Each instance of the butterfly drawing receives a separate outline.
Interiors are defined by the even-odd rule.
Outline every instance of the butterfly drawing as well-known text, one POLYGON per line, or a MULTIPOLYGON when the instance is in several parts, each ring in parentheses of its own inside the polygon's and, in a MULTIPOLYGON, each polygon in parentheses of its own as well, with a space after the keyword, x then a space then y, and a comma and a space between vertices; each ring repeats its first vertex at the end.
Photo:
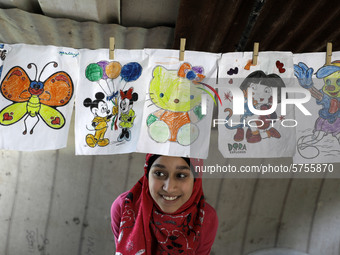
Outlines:
POLYGON ((13 103, 7 106, 0 111, 0 125, 8 126, 13 124, 24 118, 25 129, 22 134, 27 134, 27 125, 26 121, 28 117, 36 118, 36 121, 30 131, 30 134, 33 134, 33 130, 40 120, 41 118, 49 128, 58 129, 63 127, 65 123, 65 119, 63 115, 56 107, 64 106, 69 102, 72 97, 74 88, 72 80, 66 72, 60 71, 56 72, 51 75, 44 81, 40 81, 40 78, 45 69, 48 65, 53 64, 54 69, 59 66, 54 60, 45 65, 40 73, 39 77, 37 80, 38 70, 37 66, 33 62, 27 65, 28 70, 35 66, 36 73, 34 81, 33 79, 32 81, 23 68, 16 66, 10 69, 3 80, 0 86, 1 94, 7 99, 13 102, 13 103))

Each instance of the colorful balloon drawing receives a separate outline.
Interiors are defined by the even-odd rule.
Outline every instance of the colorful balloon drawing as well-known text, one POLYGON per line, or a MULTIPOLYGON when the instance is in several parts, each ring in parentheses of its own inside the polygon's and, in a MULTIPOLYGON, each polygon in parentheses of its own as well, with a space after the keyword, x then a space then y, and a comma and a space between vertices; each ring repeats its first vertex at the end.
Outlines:
POLYGON ((103 72, 102 76, 101 78, 106 80, 108 77, 105 71, 106 67, 107 66, 109 62, 107 61, 100 61, 96 63, 102 68, 103 72))
POLYGON ((121 71, 121 78, 127 82, 131 82, 137 80, 140 76, 142 72, 142 68, 140 64, 136 62, 131 62, 125 65, 124 65, 121 71))
POLYGON ((99 65, 95 63, 92 63, 88 65, 85 71, 85 75, 87 79, 93 82, 95 81, 99 81, 103 75, 103 70, 99 65))
POLYGON ((120 75, 122 67, 120 63, 116 61, 112 61, 106 66, 105 71, 107 76, 111 79, 115 79, 120 75))

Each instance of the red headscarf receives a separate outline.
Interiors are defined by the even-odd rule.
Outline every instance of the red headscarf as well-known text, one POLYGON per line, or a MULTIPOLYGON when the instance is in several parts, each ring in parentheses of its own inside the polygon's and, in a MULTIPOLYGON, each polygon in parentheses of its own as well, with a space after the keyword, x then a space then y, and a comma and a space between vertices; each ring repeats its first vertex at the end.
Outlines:
MULTIPOLYGON (((204 219, 204 208, 205 202, 203 194, 201 178, 196 178, 195 180, 192 194, 188 201, 184 204, 174 213, 164 213, 156 204, 153 200, 149 192, 147 173, 148 163, 153 154, 147 154, 144 168, 145 174, 134 186, 130 191, 125 199, 123 211, 120 224, 118 241, 116 249, 117 254, 126 255, 145 254, 149 255, 160 254, 194 254, 197 247, 200 234, 200 230, 204 219)), ((202 164, 202 160, 190 159, 192 165, 202 164)))

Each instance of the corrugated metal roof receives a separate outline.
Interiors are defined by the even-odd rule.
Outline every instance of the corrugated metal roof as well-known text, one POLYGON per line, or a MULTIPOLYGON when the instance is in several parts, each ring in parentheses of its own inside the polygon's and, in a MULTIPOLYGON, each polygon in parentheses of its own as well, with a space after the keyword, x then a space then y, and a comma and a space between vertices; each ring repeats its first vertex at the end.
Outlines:
POLYGON ((253 51, 253 42, 260 42, 260 51, 291 51, 294 53, 320 51, 325 51, 327 42, 333 42, 333 51, 340 51, 340 43, 338 43, 340 35, 339 21, 340 17, 340 1, 332 1, 316 0, 312 1, 304 0, 297 1, 291 0, 232 0, 220 1, 188 0, 181 2, 179 13, 176 25, 174 48, 179 48, 179 37, 187 37, 187 42, 186 47, 191 50, 196 50, 216 52, 253 51))
POLYGON ((174 29, 169 27, 157 27, 149 29, 134 27, 125 27, 114 24, 101 24, 94 22, 79 22, 68 19, 54 19, 38 14, 33 14, 17 9, 0 9, 0 41, 6 43, 19 43, 63 46, 67 47, 96 49, 99 48, 109 48, 109 37, 115 37, 115 48, 131 49, 154 48, 170 48, 172 44, 174 29))
MULTIPOLYGON (((214 1, 196 0, 131 0, 127 1, 117 0, 62 0, 58 1, 40 0, 2 0, 0 4, 2 8, 16 7, 29 12, 57 18, 69 18, 79 21, 93 21, 104 24, 111 24, 103 29, 105 41, 103 46, 107 47, 105 34, 116 24, 128 27, 150 28, 159 26, 176 27, 175 39, 169 47, 179 48, 179 38, 183 37, 187 38, 186 49, 215 52, 252 51, 254 41, 260 42, 260 50, 291 51, 295 53, 319 51, 325 51, 326 43, 333 42, 333 51, 340 50, 339 42, 340 30, 338 25, 340 16, 340 1, 327 0, 301 0, 297 1, 291 0, 218 0, 214 1)), ((33 27, 41 32, 41 26, 45 27, 39 35, 42 38, 50 34, 45 32, 47 27, 57 28, 59 33, 66 32, 65 26, 71 25, 66 21, 60 28, 57 21, 57 27, 50 23, 43 24, 35 23, 33 27)), ((93 27, 85 30, 91 40, 91 34, 100 34, 95 25, 86 22, 82 27, 93 27)), ((21 13, 24 17, 11 16, 14 21, 31 23, 29 19, 25 21, 25 15, 21 13)), ((34 36, 34 31, 27 30, 31 32, 24 34, 29 37, 34 36)), ((76 36, 82 32, 71 31, 76 36)))
POLYGON ((336 51, 340 50, 340 43, 338 43, 340 38, 340 29, 339 25, 340 15, 340 1, 314 0, 315 1, 302 0, 298 1, 276 0, 268 0, 263 7, 256 23, 249 38, 246 48, 251 49, 253 41, 257 41, 261 42, 261 49, 266 50, 274 50, 283 51, 288 50, 296 53, 320 51, 325 51, 327 42, 333 42, 333 50, 336 51))

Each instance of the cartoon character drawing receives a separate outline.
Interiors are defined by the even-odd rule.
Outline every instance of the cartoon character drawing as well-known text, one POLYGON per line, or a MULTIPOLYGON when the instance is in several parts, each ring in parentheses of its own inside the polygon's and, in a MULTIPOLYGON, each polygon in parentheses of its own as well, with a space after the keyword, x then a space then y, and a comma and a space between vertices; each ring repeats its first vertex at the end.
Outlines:
POLYGON ((118 136, 117 141, 120 142, 124 140, 124 139, 127 141, 131 140, 131 132, 130 130, 133 126, 134 120, 136 117, 134 110, 132 109, 133 105, 133 101, 134 102, 138 100, 138 94, 134 92, 132 87, 128 89, 130 90, 124 91, 120 90, 120 98, 121 96, 120 105, 120 115, 119 119, 120 121, 119 125, 122 129, 122 133, 118 136))
POLYGON ((89 107, 95 118, 91 121, 95 131, 95 135, 91 134, 86 135, 86 141, 87 145, 93 148, 97 145, 101 147, 107 146, 110 142, 109 138, 104 138, 106 132, 108 127, 107 123, 108 123, 113 115, 114 114, 110 114, 107 103, 103 100, 105 97, 104 93, 99 92, 94 95, 96 99, 92 101, 92 98, 86 98, 83 103, 85 107, 89 107))
POLYGON ((320 68, 316 73, 316 77, 319 79, 323 79, 325 85, 319 90, 314 87, 312 76, 314 71, 313 68, 309 68, 306 64, 301 62, 294 66, 294 73, 302 87, 308 89, 316 100, 317 104, 322 106, 322 108, 319 112, 319 116, 315 123, 313 133, 310 135, 300 137, 298 141, 298 150, 301 156, 307 158, 313 158, 319 156, 319 150, 314 145, 323 139, 326 135, 330 134, 336 138, 340 142, 340 89, 340 61, 333 61, 330 65, 326 65, 320 68), (303 155, 302 151, 308 147, 312 147, 316 150, 315 154, 311 156, 303 155))
MULTIPOLYGON (((275 138, 279 139, 281 135, 277 129, 272 126, 272 120, 277 118, 277 114, 275 111, 268 115, 262 115, 258 116, 253 114, 249 109, 247 101, 248 88, 252 87, 253 93, 253 105, 256 110, 269 110, 272 106, 272 87, 281 88, 286 86, 283 81, 277 74, 272 74, 266 75, 262 70, 256 71, 248 75, 244 80, 240 86, 240 88, 243 92, 245 99, 244 107, 245 111, 243 115, 240 116, 240 124, 231 127, 228 122, 224 125, 229 129, 237 129, 236 133, 233 140, 239 142, 244 140, 244 127, 247 127, 246 136, 246 141, 249 143, 257 143, 266 138, 275 138), (247 124, 253 119, 254 123, 251 125, 247 124)), ((233 111, 227 107, 224 111, 229 113, 225 120, 230 120, 233 111)), ((278 103, 280 103, 281 93, 280 89, 278 89, 278 103)))
POLYGON ((63 115, 56 107, 64 106, 71 100, 73 93, 73 83, 71 78, 66 72, 60 71, 53 74, 44 81, 44 82, 40 80, 42 74, 48 65, 53 64, 54 69, 59 66, 55 61, 51 61, 44 66, 37 80, 38 68, 34 63, 27 64, 27 68, 30 69, 34 66, 36 70, 35 80, 31 80, 23 68, 16 66, 10 69, 3 80, 0 86, 2 95, 13 103, 0 111, 0 124, 6 126, 13 124, 24 118, 24 124, 25 128, 23 134, 27 134, 27 126, 26 121, 28 117, 36 118, 37 119, 30 131, 32 135, 35 127, 41 118, 49 128, 60 129, 64 126, 66 120, 63 115))
MULTIPOLYGON (((97 84, 107 96, 106 99, 107 101, 111 101, 114 106, 112 113, 114 114, 111 126, 111 130, 118 130, 118 126, 117 124, 118 120, 119 106, 118 98, 120 89, 124 91, 125 86, 129 83, 138 80, 142 73, 143 68, 139 63, 135 62, 130 62, 122 66, 119 62, 115 61, 109 62, 105 60, 101 60, 96 63, 91 63, 87 66, 85 71, 85 75, 88 80, 97 84), (116 78, 120 77, 120 79, 116 78)), ((123 133, 118 137, 118 141, 126 140, 130 140, 130 133, 127 128, 123 128, 123 133)))
POLYGON ((147 119, 148 132, 151 138, 155 141, 160 143, 164 143, 168 141, 177 142, 182 145, 190 145, 199 137, 199 129, 195 123, 201 120, 204 116, 201 112, 201 94, 204 86, 200 82, 204 77, 202 67, 191 67, 189 63, 184 63, 179 70, 168 70, 161 66, 155 67, 153 71, 153 78, 150 84, 149 92, 151 101, 160 109, 150 114, 147 119))

